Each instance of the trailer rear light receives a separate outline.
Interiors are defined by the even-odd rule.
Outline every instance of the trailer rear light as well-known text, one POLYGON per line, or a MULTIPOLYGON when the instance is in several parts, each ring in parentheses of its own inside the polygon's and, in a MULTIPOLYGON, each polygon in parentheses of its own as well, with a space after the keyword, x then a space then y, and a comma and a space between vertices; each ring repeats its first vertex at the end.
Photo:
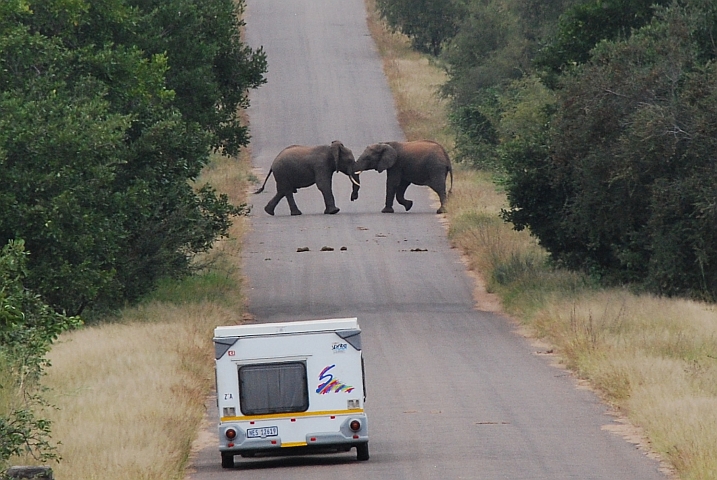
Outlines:
POLYGON ((350 429, 355 432, 359 431, 361 428, 361 422, 358 420, 352 420, 349 425, 350 429))
POLYGON ((225 435, 227 439, 232 440, 235 438, 236 438, 237 434, 236 430, 232 428, 227 428, 229 429, 225 430, 225 435))

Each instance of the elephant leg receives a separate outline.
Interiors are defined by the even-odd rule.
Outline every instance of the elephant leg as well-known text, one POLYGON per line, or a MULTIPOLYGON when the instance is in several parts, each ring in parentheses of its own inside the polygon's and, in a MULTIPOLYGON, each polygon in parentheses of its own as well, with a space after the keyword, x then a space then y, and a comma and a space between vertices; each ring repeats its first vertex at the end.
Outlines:
POLYGON ((436 213, 438 214, 442 214, 446 212, 445 206, 446 198, 446 191, 445 180, 439 181, 431 184, 431 188, 436 192, 439 197, 440 202, 440 206, 436 213))
POLYGON ((317 185, 323 196, 324 201, 325 205, 325 209, 324 214, 334 214, 338 213, 340 209, 336 207, 335 202, 334 196, 332 192, 331 185, 331 179, 329 179, 328 183, 324 182, 318 183, 317 181, 317 185))
POLYGON ((393 204, 394 199, 396 192, 396 182, 391 178, 390 171, 388 177, 387 175, 386 190, 385 206, 382 210, 382 213, 394 213, 393 204))
POLYGON ((410 184, 410 182, 402 181, 399 185, 396 191, 396 199, 399 204, 403 205, 406 211, 409 211, 412 207, 413 201, 406 199, 404 195, 406 190, 410 184))
POLYGON ((291 214, 293 216, 298 215, 302 215, 302 213, 298 208, 294 199, 293 192, 290 192, 286 194, 287 201, 289 205, 291 214))
POLYGON ((273 216, 274 214, 275 209, 280 200, 285 196, 283 193, 278 193, 277 191, 277 193, 267 204, 264 208, 265 212, 273 216))

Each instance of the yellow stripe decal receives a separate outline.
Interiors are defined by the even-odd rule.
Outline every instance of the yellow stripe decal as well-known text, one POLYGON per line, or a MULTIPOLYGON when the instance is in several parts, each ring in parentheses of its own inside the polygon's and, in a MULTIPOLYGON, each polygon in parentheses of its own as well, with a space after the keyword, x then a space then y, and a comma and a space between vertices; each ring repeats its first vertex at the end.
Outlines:
POLYGON ((244 421, 269 420, 286 418, 311 417, 335 415, 340 415, 361 414, 365 411, 362 409, 352 409, 348 410, 334 410, 324 411, 302 412, 274 414, 246 416, 235 416, 221 417, 221 422, 244 421))
POLYGON ((296 447, 307 446, 307 442, 289 442, 285 443, 282 443, 281 447, 283 448, 288 447, 296 447))

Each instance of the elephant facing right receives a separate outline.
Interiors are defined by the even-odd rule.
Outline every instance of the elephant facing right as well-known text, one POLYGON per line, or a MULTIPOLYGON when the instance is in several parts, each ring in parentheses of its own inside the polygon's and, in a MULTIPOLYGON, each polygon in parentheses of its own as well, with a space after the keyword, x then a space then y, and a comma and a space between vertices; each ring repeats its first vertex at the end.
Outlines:
POLYGON ((451 191, 453 184, 453 177, 451 161, 445 149, 438 143, 426 140, 405 142, 388 142, 372 144, 367 147, 355 163, 354 172, 358 174, 366 170, 387 171, 385 208, 381 212, 386 213, 394 213, 393 205, 394 197, 399 204, 403 205, 406 211, 411 209, 413 202, 405 198, 404 194, 410 184, 423 185, 428 186, 438 194, 440 201, 440 207, 436 213, 445 213, 446 189, 446 180, 449 173, 451 178, 451 191))

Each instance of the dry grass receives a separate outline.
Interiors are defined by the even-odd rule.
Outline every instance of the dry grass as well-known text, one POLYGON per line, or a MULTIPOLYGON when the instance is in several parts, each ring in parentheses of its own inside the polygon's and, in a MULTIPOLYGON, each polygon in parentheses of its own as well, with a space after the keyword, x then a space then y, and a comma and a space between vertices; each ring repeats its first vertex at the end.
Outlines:
POLYGON ((17 380, 14 376, 10 367, 7 363, 7 361, 3 354, 0 351, 0 417, 5 417, 17 407, 21 405, 21 397, 16 388, 12 388, 17 380))
POLYGON ((438 95, 438 90, 447 78, 443 70, 431 65, 427 57, 411 50, 409 42, 403 35, 388 32, 375 11, 375 0, 366 0, 369 30, 383 59, 383 67, 397 105, 399 122, 408 140, 430 139, 441 143, 450 152, 453 147, 453 138, 448 129, 448 125, 445 115, 445 100, 438 95))
MULTIPOLYGON (((630 431, 666 462, 665 471, 685 480, 717 480, 717 309, 714 305, 594 288, 580 275, 549 270, 545 265, 546 254, 528 233, 514 231, 499 218, 500 209, 506 205, 505 196, 497 190, 489 175, 456 168, 456 185, 448 202, 447 222, 451 241, 464 252, 470 269, 479 274, 481 285, 498 294, 505 312, 516 318, 531 335, 550 343, 564 365, 591 384, 601 396, 635 427, 630 431)), ((452 147, 446 127, 444 101, 427 101, 425 96, 434 94, 442 74, 439 69, 408 48, 408 42, 399 35, 386 33, 375 14, 369 14, 369 23, 372 34, 384 59, 384 68, 397 101, 400 122, 409 139, 430 138, 452 147), (433 71, 419 73, 422 68, 433 71)), ((374 8, 374 0, 365 0, 371 13, 374 8)))
MULTIPOLYGON (((50 389, 47 399, 58 408, 47 413, 53 422, 53 439, 60 442, 59 451, 63 460, 53 467, 56 478, 138 480, 183 479, 193 441, 203 419, 206 397, 214 385, 212 333, 217 325, 241 323, 244 310, 238 261, 246 220, 238 217, 231 228, 231 238, 222 241, 202 261, 212 265, 207 274, 183 283, 164 286, 153 301, 125 311, 118 321, 89 327, 63 335, 49 354, 52 365, 44 382, 50 389)), ((198 183, 209 182, 236 204, 243 202, 250 179, 248 150, 240 160, 217 157, 198 183)), ((16 463, 33 464, 32 459, 18 459, 16 463)))
POLYGON ((68 335, 54 348, 51 356, 53 364, 47 383, 57 395, 50 400, 60 408, 53 416, 53 437, 62 442, 59 450, 64 460, 53 469, 58 478, 95 479, 181 479, 191 442, 204 415, 203 401, 211 385, 211 370, 205 367, 211 364, 211 350, 202 339, 211 338, 212 321, 222 316, 209 305, 194 305, 190 308, 157 304, 127 314, 129 322, 86 328, 68 335), (148 323, 132 319, 143 316, 148 323))
MULTIPOLYGON (((612 404, 645 432, 653 449, 669 460, 684 480, 717 479, 717 359, 717 317, 714 306, 683 301, 631 295, 622 291, 587 290, 576 275, 548 272, 543 266, 544 254, 529 235, 513 231, 497 217, 506 199, 493 185, 489 176, 457 168, 453 194, 449 200, 449 236, 470 257, 470 267, 485 277, 490 289, 500 294, 505 310, 519 318, 534 335, 552 343, 566 365, 591 383, 612 404)), ((53 365, 46 380, 55 393, 52 401, 61 409, 52 413, 54 439, 61 441, 62 463, 54 468, 57 478, 96 479, 182 479, 190 446, 201 420, 205 396, 212 386, 211 331, 215 325, 241 322, 240 273, 235 263, 245 226, 241 218, 232 229, 232 238, 221 242, 212 253, 216 269, 235 283, 220 299, 199 301, 190 293, 175 293, 175 303, 155 302, 127 311, 120 322, 83 329, 63 336, 50 355, 53 365)), ((409 139, 430 138, 453 147, 446 127, 444 102, 433 97, 443 72, 410 50, 404 38, 384 32, 370 15, 369 24, 385 61, 385 70, 396 95, 402 125, 409 139)), ((237 203, 242 201, 250 178, 247 155, 238 168, 235 160, 217 160, 203 176, 237 203)))
POLYGON ((714 306, 688 301, 633 295, 620 291, 602 290, 571 299, 563 295, 546 304, 531 323, 537 332, 557 345, 566 365, 588 380, 620 411, 626 414, 631 421, 643 429, 653 448, 672 464, 682 479, 717 479, 717 393, 717 313, 714 306))

